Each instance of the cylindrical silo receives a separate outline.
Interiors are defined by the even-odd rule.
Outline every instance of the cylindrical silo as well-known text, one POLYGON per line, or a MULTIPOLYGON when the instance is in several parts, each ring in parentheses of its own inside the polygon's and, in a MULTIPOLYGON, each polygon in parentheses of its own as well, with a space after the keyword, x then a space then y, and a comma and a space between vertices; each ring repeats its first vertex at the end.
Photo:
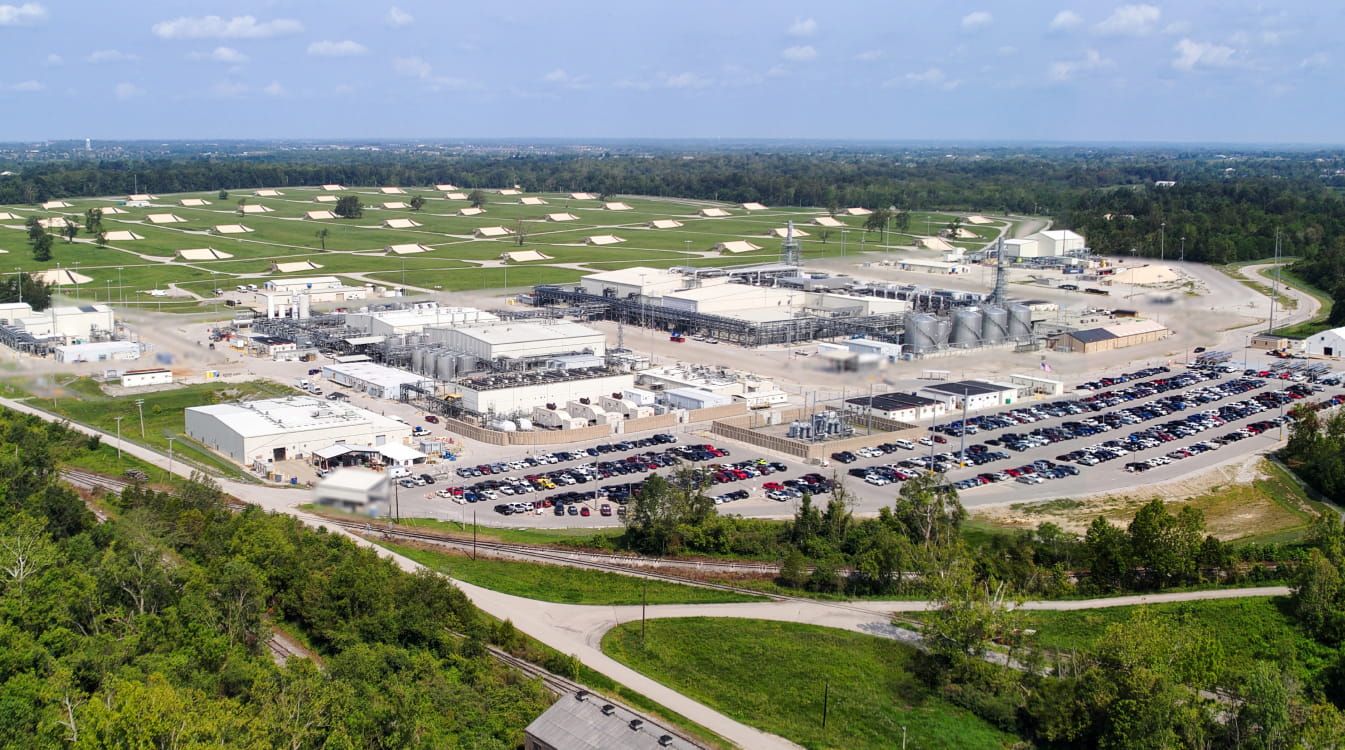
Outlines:
POLYGON ((453 379, 457 373, 457 358, 455 354, 440 352, 435 359, 435 376, 438 380, 445 381, 453 379))
POLYGON ((1031 310, 1028 306, 1021 304, 1012 304, 1009 308, 1009 321, 1008 334, 1010 339, 1016 341, 1029 341, 1032 336, 1032 327, 1031 310))
POLYGON ((966 348, 978 346, 980 342, 980 331, 982 323, 982 315, 980 310, 973 308, 955 310, 952 321, 952 328, 949 343, 953 346, 966 348))
POLYGON ((411 371, 416 374, 421 375, 426 374, 424 364, 426 352, 421 349, 413 349, 411 353, 411 371))
POLYGON ((477 358, 469 354, 462 354, 457 356, 457 362, 456 367, 458 372, 462 374, 473 372, 477 369, 477 358))
POLYGON ((935 339, 936 322, 932 315, 921 313, 910 312, 904 316, 905 334, 905 343, 908 349, 916 353, 922 353, 934 350, 937 346, 935 339))
POLYGON ((952 322, 950 317, 944 316, 935 316, 936 331, 934 336, 937 347, 942 348, 947 346, 951 332, 952 322))
POLYGON ((1008 334, 1008 311, 998 306, 988 306, 982 310, 981 343, 987 346, 1003 343, 1006 339, 1008 334))

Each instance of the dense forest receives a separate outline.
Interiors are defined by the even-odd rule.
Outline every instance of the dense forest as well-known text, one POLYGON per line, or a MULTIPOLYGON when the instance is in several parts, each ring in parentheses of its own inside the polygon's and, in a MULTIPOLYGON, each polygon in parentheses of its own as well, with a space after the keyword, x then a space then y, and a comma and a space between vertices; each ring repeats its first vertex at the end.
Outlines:
POLYGON ((0 748, 218 747, 293 748, 516 748, 522 743, 522 729, 552 701, 546 689, 489 659, 483 645, 503 629, 484 618, 448 580, 432 574, 411 575, 343 538, 307 529, 294 519, 255 511, 231 513, 209 482, 192 482, 172 492, 128 488, 113 519, 100 524, 73 492, 56 484, 53 457, 95 444, 63 427, 6 411, 0 416, 0 748), (292 658, 278 667, 265 646, 276 623, 308 642, 314 658, 292 658))

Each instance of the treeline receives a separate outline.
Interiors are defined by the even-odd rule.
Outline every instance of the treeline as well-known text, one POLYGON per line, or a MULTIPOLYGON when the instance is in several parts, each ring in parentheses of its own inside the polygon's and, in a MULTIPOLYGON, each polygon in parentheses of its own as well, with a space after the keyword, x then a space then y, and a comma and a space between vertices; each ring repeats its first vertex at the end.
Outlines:
POLYGON ((1289 439, 1280 455, 1288 466, 1302 479, 1325 498, 1338 506, 1345 506, 1345 411, 1335 410, 1328 415, 1307 407, 1296 407, 1293 413, 1289 439))
POLYGON ((100 525, 72 492, 56 484, 53 452, 67 451, 79 440, 61 426, 2 411, 0 425, 0 687, 0 748, 90 747, 513 748, 520 746, 523 727, 551 702, 545 689, 490 660, 483 645, 512 630, 492 625, 446 579, 430 574, 411 575, 343 538, 306 529, 294 519, 253 510, 230 514, 215 486, 196 481, 173 493, 131 487, 118 502, 118 517, 100 525), (315 658, 294 657, 277 667, 266 648, 274 622, 308 640, 315 658))
POLYGON ((780 560, 779 584, 800 589, 857 596, 928 593, 930 581, 957 559, 971 560, 978 579, 1004 581, 1018 594, 1040 597, 1151 591, 1196 584, 1224 584, 1280 580, 1304 556, 1300 547, 1280 545, 1231 545, 1207 533, 1202 513, 1187 506, 1174 513, 1160 499, 1143 506, 1123 529, 1099 517, 1082 537, 1050 523, 1022 532, 970 536, 962 532, 966 514, 956 494, 938 475, 929 474, 903 483, 892 505, 872 518, 856 519, 851 512, 852 500, 840 482, 823 507, 806 495, 788 524, 720 515, 690 472, 676 472, 668 478, 652 475, 629 507, 621 537, 586 540, 652 555, 682 554, 723 555, 780 560))

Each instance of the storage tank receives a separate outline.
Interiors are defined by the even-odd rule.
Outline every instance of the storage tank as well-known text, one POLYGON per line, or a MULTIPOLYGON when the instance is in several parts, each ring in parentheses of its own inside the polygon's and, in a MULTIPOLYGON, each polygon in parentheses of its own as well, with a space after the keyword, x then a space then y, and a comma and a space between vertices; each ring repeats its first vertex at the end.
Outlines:
POLYGON ((935 316, 936 325, 935 340, 937 346, 942 348, 947 346, 950 336, 952 324, 951 318, 946 316, 935 316))
POLYGON ((411 355, 411 370, 416 374, 423 375, 427 374, 424 366, 425 358, 425 351, 421 349, 413 349, 411 355))
POLYGON ((912 352, 921 353, 932 351, 937 348, 937 321, 935 317, 929 314, 912 312, 904 315, 905 335, 905 344, 912 352))
POLYGON ((477 357, 469 354, 462 354, 457 356, 457 362, 456 366, 458 374, 464 374, 474 372, 477 368, 477 357))
POLYGON ((1001 306, 988 306, 982 310, 981 345, 988 345, 1001 344, 1006 340, 1008 333, 1008 311, 1001 306))
POLYGON ((533 424, 530 418, 526 417, 521 417, 517 419, 517 427, 519 431, 532 431, 534 428, 533 424))
POLYGON ((505 432, 513 432, 517 430, 517 427, 513 421, 504 419, 497 419, 488 422, 487 427, 490 429, 505 432))
POLYGON ((1032 336, 1032 315, 1031 310, 1028 306, 1021 304, 1014 304, 1009 307, 1009 318, 1008 335, 1011 340, 1020 342, 1030 340, 1032 336))
POLYGON ((949 344, 953 346, 966 348, 978 346, 980 342, 980 332, 982 324, 982 314, 980 310, 973 308, 955 310, 952 321, 952 327, 949 344))
POLYGON ((434 375, 438 380, 445 381, 452 380, 457 374, 457 356, 451 353, 439 353, 435 359, 434 375))

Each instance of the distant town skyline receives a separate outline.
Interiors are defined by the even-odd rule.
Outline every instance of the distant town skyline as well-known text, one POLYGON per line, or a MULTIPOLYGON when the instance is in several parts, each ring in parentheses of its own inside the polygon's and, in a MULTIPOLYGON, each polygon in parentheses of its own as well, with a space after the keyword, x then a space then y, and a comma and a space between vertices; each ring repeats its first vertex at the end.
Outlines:
POLYGON ((476 6, 407 0, 368 5, 243 2, 209 9, 153 0, 109 8, 87 1, 0 3, 0 109, 0 140, 76 139, 311 138, 807 139, 972 142, 1103 142, 1339 144, 1341 74, 1334 37, 1345 24, 1345 6, 1296 0, 1272 4, 1238 0, 1217 3, 975 2, 890 4, 777 2, 721 4, 701 0, 658 6, 601 2, 570 5, 529 2, 476 6))

